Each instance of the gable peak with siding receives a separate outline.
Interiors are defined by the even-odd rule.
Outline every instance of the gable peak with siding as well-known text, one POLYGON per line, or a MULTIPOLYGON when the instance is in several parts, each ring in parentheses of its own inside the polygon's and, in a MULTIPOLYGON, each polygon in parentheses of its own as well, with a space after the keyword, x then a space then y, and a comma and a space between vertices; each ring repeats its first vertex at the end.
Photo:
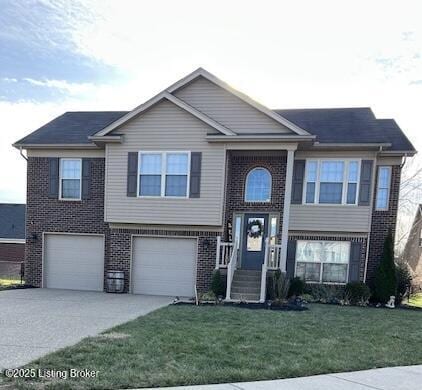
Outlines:
POLYGON ((96 133, 93 137, 100 137, 108 135, 118 129, 124 124, 134 118, 140 116, 149 109, 162 101, 167 100, 206 123, 223 135, 231 136, 242 135, 259 135, 310 136, 310 134, 277 113, 258 103, 243 93, 236 90, 204 69, 199 68, 152 98, 134 109, 96 133))

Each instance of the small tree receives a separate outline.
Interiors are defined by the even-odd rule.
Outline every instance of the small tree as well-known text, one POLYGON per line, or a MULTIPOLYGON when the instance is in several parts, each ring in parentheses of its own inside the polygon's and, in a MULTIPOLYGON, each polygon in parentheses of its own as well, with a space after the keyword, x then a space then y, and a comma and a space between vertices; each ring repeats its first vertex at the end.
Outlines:
POLYGON ((396 274, 396 269, 394 261, 394 244, 392 234, 390 230, 385 239, 383 251, 380 263, 378 267, 375 275, 374 286, 374 298, 380 302, 385 303, 389 300, 390 296, 395 296, 396 294, 397 283, 396 274))
POLYGON ((407 264, 403 263, 399 263, 396 268, 397 286, 397 294, 396 292, 397 299, 397 303, 400 304, 403 300, 406 295, 409 294, 412 282, 412 277, 408 268, 407 264))
POLYGON ((211 289, 214 293, 216 297, 217 297, 221 295, 225 295, 225 289, 224 284, 222 280, 220 271, 218 269, 213 272, 211 285, 211 289))

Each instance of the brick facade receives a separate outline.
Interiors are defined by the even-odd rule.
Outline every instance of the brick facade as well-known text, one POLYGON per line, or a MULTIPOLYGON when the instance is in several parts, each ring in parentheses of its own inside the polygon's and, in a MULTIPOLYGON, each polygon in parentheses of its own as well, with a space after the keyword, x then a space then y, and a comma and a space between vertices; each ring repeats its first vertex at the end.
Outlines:
POLYGON ((359 277, 362 282, 364 280, 365 266, 366 261, 367 243, 367 238, 363 236, 359 235, 348 234, 340 235, 333 233, 326 233, 322 234, 321 232, 309 233, 311 232, 289 232, 289 240, 300 240, 313 241, 311 240, 320 241, 343 241, 360 242, 362 243, 360 256, 360 260, 359 277))
POLYGON ((233 223, 232 219, 234 212, 263 212, 267 213, 274 212, 279 213, 279 230, 281 233, 283 212, 287 158, 285 152, 277 152, 255 153, 252 151, 246 151, 242 152, 230 152, 228 156, 225 211, 224 214, 224 236, 226 241, 228 238, 228 222, 233 223), (270 202, 245 202, 245 187, 247 174, 255 167, 261 167, 265 168, 270 172, 272 177, 271 198, 270 202))
MULTIPOLYGON (((369 248, 369 252, 367 270, 367 281, 370 283, 374 276, 376 270, 380 261, 383 250, 384 241, 390 229, 395 237, 397 217, 399 197, 401 174, 401 169, 399 165, 392 166, 389 205, 388 210, 376 210, 375 207, 376 192, 377 184, 375 183, 375 187, 373 203, 373 211, 372 215, 369 248)), ((375 182, 377 181, 378 175, 378 168, 377 170, 375 182)))
POLYGON ((27 191, 26 224, 25 267, 26 283, 38 287, 42 286, 42 250, 43 232, 61 232, 107 234, 107 226, 104 222, 104 184, 105 158, 91 158, 91 185, 90 198, 79 201, 66 201, 48 198, 49 159, 42 157, 29 157, 27 164, 27 191))
POLYGON ((200 293, 209 290, 210 286, 212 273, 215 267, 216 245, 216 238, 219 233, 206 231, 191 231, 144 229, 120 229, 110 228, 110 244, 109 257, 106 263, 106 268, 116 270, 121 270, 125 272, 125 292, 129 291, 129 277, 131 265, 131 247, 132 235, 152 236, 163 237, 161 236, 178 237, 190 237, 198 239, 197 263, 196 278, 197 288, 200 293))

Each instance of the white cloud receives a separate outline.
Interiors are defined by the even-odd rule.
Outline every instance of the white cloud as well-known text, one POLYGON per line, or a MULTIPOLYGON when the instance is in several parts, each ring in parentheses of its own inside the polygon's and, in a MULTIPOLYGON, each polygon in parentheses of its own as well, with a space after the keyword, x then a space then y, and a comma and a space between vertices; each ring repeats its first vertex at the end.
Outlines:
POLYGON ((1 165, 14 167, 15 173, 0 170, 0 198, 10 198, 13 193, 20 199, 24 198, 25 167, 17 152, 10 148, 11 143, 64 111, 75 110, 121 110, 133 108, 197 67, 202 66, 264 104, 272 108, 360 106, 371 106, 379 117, 395 118, 417 148, 422 151, 420 104, 422 100, 422 26, 419 21, 422 8, 420 1, 406 1, 405 6, 394 1, 357 1, 350 3, 331 1, 305 2, 216 0, 211 2, 161 0, 154 2, 89 0, 76 7, 64 0, 58 3, 45 1, 65 23, 62 32, 74 43, 70 47, 93 60, 113 66, 120 76, 98 84, 70 82, 66 80, 56 80, 46 74, 44 79, 27 79, 32 84, 65 92, 68 97, 54 103, 0 103, 2 122, 0 156, 1 165), (89 10, 87 15, 81 9, 89 10))

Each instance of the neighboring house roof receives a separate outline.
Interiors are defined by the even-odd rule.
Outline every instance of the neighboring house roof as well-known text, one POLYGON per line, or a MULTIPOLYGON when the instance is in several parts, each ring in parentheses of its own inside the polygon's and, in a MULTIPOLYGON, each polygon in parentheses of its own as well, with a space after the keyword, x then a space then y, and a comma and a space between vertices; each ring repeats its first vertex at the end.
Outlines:
POLYGON ((297 124, 311 133, 317 136, 316 141, 323 143, 392 143, 388 150, 395 151, 414 151, 415 149, 398 125, 393 119, 377 119, 370 108, 327 108, 325 109, 282 109, 274 110, 291 121, 297 124))
POLYGON ((4 203, 0 205, 0 239, 25 239, 25 216, 26 204, 12 204, 4 203))

